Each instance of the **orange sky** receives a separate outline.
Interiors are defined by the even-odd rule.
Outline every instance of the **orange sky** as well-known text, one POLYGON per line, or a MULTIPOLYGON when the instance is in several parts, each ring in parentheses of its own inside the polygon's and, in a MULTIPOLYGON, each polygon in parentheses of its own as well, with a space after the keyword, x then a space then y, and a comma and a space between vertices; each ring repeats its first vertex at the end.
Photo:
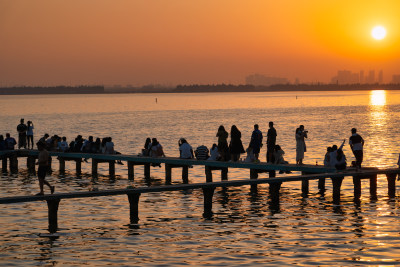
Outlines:
POLYGON ((168 85, 200 83, 243 83, 246 76, 254 73, 285 77, 292 81, 297 78, 304 82, 318 81, 329 82, 338 70, 365 71, 383 69, 385 82, 391 82, 391 74, 400 74, 399 64, 400 54, 400 1, 394 1, 290 0, 271 1, 267 0, 71 0, 0 0, 0 86, 21 85, 131 84, 140 85, 158 83, 168 85), (374 25, 381 25, 387 28, 387 37, 380 41, 374 40, 369 33, 374 25))

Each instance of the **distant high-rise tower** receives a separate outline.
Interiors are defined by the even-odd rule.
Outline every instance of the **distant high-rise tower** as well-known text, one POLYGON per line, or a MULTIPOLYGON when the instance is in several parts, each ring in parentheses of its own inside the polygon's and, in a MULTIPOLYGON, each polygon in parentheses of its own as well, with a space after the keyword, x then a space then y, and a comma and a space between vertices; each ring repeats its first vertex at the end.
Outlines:
POLYGON ((359 80, 360 84, 363 84, 365 82, 364 79, 364 72, 362 69, 359 74, 359 80))
POLYGON ((383 70, 380 70, 378 76, 378 83, 382 84, 383 82, 383 70))
POLYGON ((376 82, 375 79, 375 72, 374 70, 370 70, 367 77, 366 76, 365 83, 370 84, 372 84, 376 82))

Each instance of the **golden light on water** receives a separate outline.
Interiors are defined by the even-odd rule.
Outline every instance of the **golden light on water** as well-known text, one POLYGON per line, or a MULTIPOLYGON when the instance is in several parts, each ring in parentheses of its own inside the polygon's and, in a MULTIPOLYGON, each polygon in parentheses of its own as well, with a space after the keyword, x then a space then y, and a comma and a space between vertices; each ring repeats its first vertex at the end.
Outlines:
POLYGON ((370 105, 375 106, 382 106, 386 105, 386 91, 384 90, 374 90, 370 92, 370 105))

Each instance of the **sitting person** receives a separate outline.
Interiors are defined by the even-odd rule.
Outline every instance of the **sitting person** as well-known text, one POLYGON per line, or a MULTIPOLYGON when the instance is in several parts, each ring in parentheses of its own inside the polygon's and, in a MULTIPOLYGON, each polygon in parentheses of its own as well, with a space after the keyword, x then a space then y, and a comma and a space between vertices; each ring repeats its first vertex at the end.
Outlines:
POLYGON ((188 145, 186 138, 181 138, 178 143, 179 144, 180 158, 183 159, 193 159, 193 150, 189 143, 188 145))
POLYGON ((92 151, 92 146, 94 145, 93 136, 89 136, 89 138, 83 142, 83 144, 81 148, 81 151, 85 153, 91 153, 92 151))
POLYGON ((145 156, 149 156, 149 148, 151 144, 151 140, 150 138, 146 138, 145 145, 144 143, 144 148, 142 150, 142 154, 140 155, 145 156))
POLYGON ((210 153, 210 157, 206 160, 209 160, 216 161, 220 159, 220 155, 219 153, 217 144, 214 143, 212 146, 210 153))
POLYGON ((163 148, 156 138, 152 138, 152 142, 150 146, 149 147, 150 153, 148 154, 152 157, 165 157, 165 155, 163 149, 163 148))
POLYGON ((330 161, 331 163, 330 156, 332 151, 332 147, 327 147, 327 151, 324 158, 324 166, 326 167, 330 167, 330 161))
MULTIPOLYGON (((114 142, 113 144, 112 139, 111 137, 107 137, 106 139, 105 148, 105 154, 122 154, 119 152, 114 150, 114 142)), ((117 160, 117 163, 121 165, 123 165, 124 164, 120 161, 122 160, 117 160)))
POLYGON ((288 164, 288 162, 284 160, 283 156, 285 153, 281 148, 279 145, 275 145, 274 150, 274 164, 288 164))
POLYGON ((195 155, 197 160, 207 160, 209 157, 209 151, 207 147, 203 145, 202 145, 198 147, 197 148, 195 151, 195 155))
POLYGON ((249 146, 246 150, 247 154, 245 161, 245 162, 252 163, 256 161, 256 159, 253 152, 253 147, 252 149, 251 142, 249 146))
POLYGON ((338 149, 337 151, 337 155, 335 160, 335 164, 334 167, 338 170, 345 170, 347 165, 346 160, 346 158, 344 154, 342 149, 338 149))
POLYGON ((66 139, 65 135, 59 143, 58 141, 58 150, 62 152, 66 152, 68 149, 68 144, 66 140, 66 139))

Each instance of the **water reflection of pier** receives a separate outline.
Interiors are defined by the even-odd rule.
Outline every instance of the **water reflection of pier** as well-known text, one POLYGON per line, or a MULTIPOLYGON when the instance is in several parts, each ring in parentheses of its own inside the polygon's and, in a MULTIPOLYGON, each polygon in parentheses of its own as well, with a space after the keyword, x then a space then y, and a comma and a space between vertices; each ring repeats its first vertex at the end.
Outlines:
MULTIPOLYGON (((145 178, 150 178, 150 165, 155 164, 165 164, 166 185, 114 190, 64 193, 40 196, 21 196, 0 198, 0 204, 6 204, 46 200, 48 207, 49 231, 56 232, 58 227, 58 207, 61 199, 121 195, 127 195, 130 206, 130 220, 133 225, 139 222, 139 198, 142 193, 173 191, 182 191, 192 189, 202 189, 204 198, 204 217, 209 219, 212 215, 212 207, 214 191, 217 187, 241 186, 250 185, 252 193, 257 192, 257 184, 269 184, 270 207, 279 207, 280 189, 283 182, 301 182, 302 197, 307 197, 309 193, 309 180, 318 180, 318 187, 320 194, 325 195, 325 178, 331 178, 333 190, 333 204, 340 204, 341 183, 345 177, 352 177, 354 186, 354 200, 359 200, 361 193, 361 179, 369 179, 370 183, 369 191, 372 199, 377 199, 377 174, 383 174, 387 176, 389 198, 395 198, 396 176, 400 173, 400 169, 361 168, 361 170, 349 169, 343 172, 337 172, 333 169, 320 166, 306 165, 276 165, 261 163, 228 162, 212 161, 186 160, 175 158, 156 158, 125 155, 115 155, 93 154, 50 152, 50 157, 55 157, 59 160, 60 172, 65 171, 65 160, 72 160, 76 162, 76 172, 80 176, 82 159, 92 158, 92 175, 97 176, 97 164, 104 162, 109 163, 110 177, 115 176, 115 161, 120 160, 128 162, 128 179, 134 180, 133 169, 135 165, 144 165, 145 178), (193 165, 200 165, 205 167, 206 183, 199 183, 189 184, 188 175, 188 168, 193 165), (242 168, 250 170, 250 179, 228 181, 228 168, 242 168), (171 185, 171 168, 182 168, 182 176, 183 184, 171 185), (276 170, 289 171, 299 171, 303 175, 276 177, 276 170), (213 182, 212 175, 212 170, 221 170, 221 182, 213 182), (258 173, 269 173, 269 178, 258 179, 258 173)), ((35 162, 39 151, 21 150, 0 152, 0 157, 3 161, 2 171, 7 173, 7 163, 9 159, 11 172, 18 172, 18 158, 26 156, 28 170, 31 174, 35 172, 35 162)))

